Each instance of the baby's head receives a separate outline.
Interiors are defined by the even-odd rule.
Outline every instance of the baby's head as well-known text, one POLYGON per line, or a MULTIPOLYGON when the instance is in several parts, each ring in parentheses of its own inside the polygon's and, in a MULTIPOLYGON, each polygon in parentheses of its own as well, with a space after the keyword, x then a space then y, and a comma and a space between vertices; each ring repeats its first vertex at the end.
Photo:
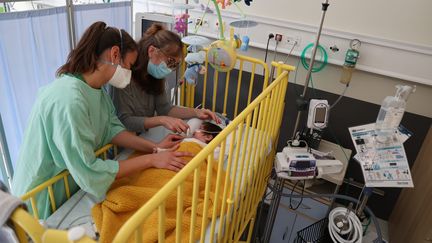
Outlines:
POLYGON ((193 137, 205 143, 208 143, 222 131, 222 128, 212 123, 208 122, 203 122, 199 129, 194 132, 193 137))

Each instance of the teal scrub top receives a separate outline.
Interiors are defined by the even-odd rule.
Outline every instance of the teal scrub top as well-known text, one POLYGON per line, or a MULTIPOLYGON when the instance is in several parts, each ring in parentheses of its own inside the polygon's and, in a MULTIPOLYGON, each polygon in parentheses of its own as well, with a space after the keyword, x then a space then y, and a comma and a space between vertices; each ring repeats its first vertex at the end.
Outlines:
MULTIPOLYGON (((117 117, 115 109, 109 96, 103 89, 94 89, 79 77, 65 74, 58 78, 52 83, 40 90, 29 119, 29 121, 16 165, 12 188, 15 195, 20 196, 52 177, 67 169, 79 187, 99 199, 103 199, 106 192, 114 180, 119 169, 118 161, 110 160, 103 160, 95 157, 95 151, 108 143, 119 133, 125 129, 117 117)), ((47 218, 51 212, 47 190, 45 190, 36 197, 40 218, 47 218)), ((60 203, 66 200, 64 185, 61 181, 53 187, 58 207, 60 203)))

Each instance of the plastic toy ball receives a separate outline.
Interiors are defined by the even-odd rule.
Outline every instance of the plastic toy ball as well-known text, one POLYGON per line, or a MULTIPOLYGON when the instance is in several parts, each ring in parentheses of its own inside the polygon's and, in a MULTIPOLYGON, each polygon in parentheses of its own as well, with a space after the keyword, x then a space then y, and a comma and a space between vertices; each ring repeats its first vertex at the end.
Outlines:
POLYGON ((222 72, 227 72, 234 68, 236 60, 237 55, 234 47, 232 41, 224 40, 217 40, 211 44, 208 50, 207 55, 209 64, 216 70, 222 72))

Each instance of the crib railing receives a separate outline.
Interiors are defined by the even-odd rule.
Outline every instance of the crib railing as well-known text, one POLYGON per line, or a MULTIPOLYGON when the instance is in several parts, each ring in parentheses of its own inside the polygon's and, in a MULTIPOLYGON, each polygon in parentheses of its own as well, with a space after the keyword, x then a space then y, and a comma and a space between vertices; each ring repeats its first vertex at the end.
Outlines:
POLYGON ((198 184, 201 168, 207 159, 207 167, 203 213, 203 219, 210 218, 209 222, 202 220, 200 237, 196 240, 194 233, 198 209, 193 202, 191 217, 191 226, 189 232, 189 242, 204 241, 206 228, 210 225, 210 241, 213 242, 217 231, 216 242, 238 242, 243 233, 247 233, 247 241, 250 241, 256 213, 257 206, 265 191, 267 179, 273 165, 273 160, 283 113, 284 103, 289 74, 294 68, 285 64, 271 63, 277 68, 277 78, 234 119, 221 133, 198 154, 171 180, 162 188, 121 227, 113 242, 125 242, 134 238, 136 242, 141 242, 145 230, 143 225, 148 217, 154 212, 158 212, 158 236, 159 242, 165 242, 165 208, 167 203, 166 199, 172 193, 177 193, 176 236, 176 241, 180 243, 182 231, 184 186, 185 179, 190 175, 194 176, 193 199, 196 203, 198 196, 198 184), (213 176, 216 176, 215 195, 222 195, 222 201, 214 200, 212 214, 208 216, 210 182, 213 176), (226 149, 229 151, 225 173, 222 173, 225 161, 223 155, 226 149), (214 163, 218 163, 218 171, 216 175, 212 174, 210 169, 214 163), (221 148, 220 155, 216 162, 214 159, 214 152, 217 147, 221 148), (220 225, 216 227, 216 219, 220 219, 220 225), (270 153, 267 149, 271 146, 270 153), (227 143, 231 145, 226 148, 227 143))
POLYGON ((242 85, 248 85, 247 92, 247 101, 245 106, 249 105, 253 98, 253 92, 254 88, 262 87, 262 89, 258 89, 259 93, 268 86, 268 82, 269 72, 267 64, 261 60, 241 55, 237 55, 237 63, 236 69, 222 74, 226 76, 223 79, 220 71, 214 70, 212 79, 209 76, 209 69, 211 68, 208 63, 207 54, 206 56, 205 67, 207 70, 204 75, 203 80, 199 82, 200 86, 185 83, 180 86, 180 104, 189 107, 193 107, 199 104, 204 108, 210 109, 213 111, 218 111, 222 113, 222 115, 227 116, 227 106, 230 101, 229 99, 230 84, 235 81, 235 90, 233 97, 235 97, 235 101, 229 104, 233 105, 234 109, 232 117, 236 117, 240 109, 241 90, 243 90, 242 85), (250 70, 250 79, 245 81, 244 76, 246 65, 251 65, 250 70), (217 99, 218 95, 223 98, 223 105, 220 110, 216 110, 217 99), (257 79, 255 74, 257 70, 262 71, 264 79, 262 80, 257 79), (202 99, 198 101, 195 101, 197 93, 202 94, 202 99), (231 76, 232 72, 237 72, 237 76, 232 81, 231 76), (211 90, 212 94, 207 94, 209 85, 212 85, 211 90), (206 98, 211 97, 211 106, 207 102, 206 98), (221 89, 221 94, 217 91, 221 89), (244 84, 241 82, 249 82, 244 84))
MULTIPOLYGON (((30 202, 34 218, 39 219, 39 213, 37 208, 36 197, 40 192, 44 190, 48 190, 48 193, 52 212, 55 212, 57 208, 55 197, 53 190, 53 185, 63 179, 67 199, 69 199, 71 195, 70 192, 69 182, 68 178, 70 175, 69 171, 66 170, 53 177, 21 196, 21 199, 25 202, 30 200, 30 202)), ((117 147, 111 144, 107 144, 95 152, 95 156, 103 159, 107 159, 107 154, 109 149, 113 148, 115 157, 117 153, 117 147)))

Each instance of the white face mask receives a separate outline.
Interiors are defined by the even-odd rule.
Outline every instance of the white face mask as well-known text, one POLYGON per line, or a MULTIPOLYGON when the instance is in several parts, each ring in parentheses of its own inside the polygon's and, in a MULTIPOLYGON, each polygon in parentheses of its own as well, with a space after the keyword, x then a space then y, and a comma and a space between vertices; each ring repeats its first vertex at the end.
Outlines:
POLYGON ((124 68, 119 64, 117 64, 116 70, 114 74, 108 83, 113 86, 117 88, 123 89, 124 88, 130 83, 132 74, 131 70, 124 68))

